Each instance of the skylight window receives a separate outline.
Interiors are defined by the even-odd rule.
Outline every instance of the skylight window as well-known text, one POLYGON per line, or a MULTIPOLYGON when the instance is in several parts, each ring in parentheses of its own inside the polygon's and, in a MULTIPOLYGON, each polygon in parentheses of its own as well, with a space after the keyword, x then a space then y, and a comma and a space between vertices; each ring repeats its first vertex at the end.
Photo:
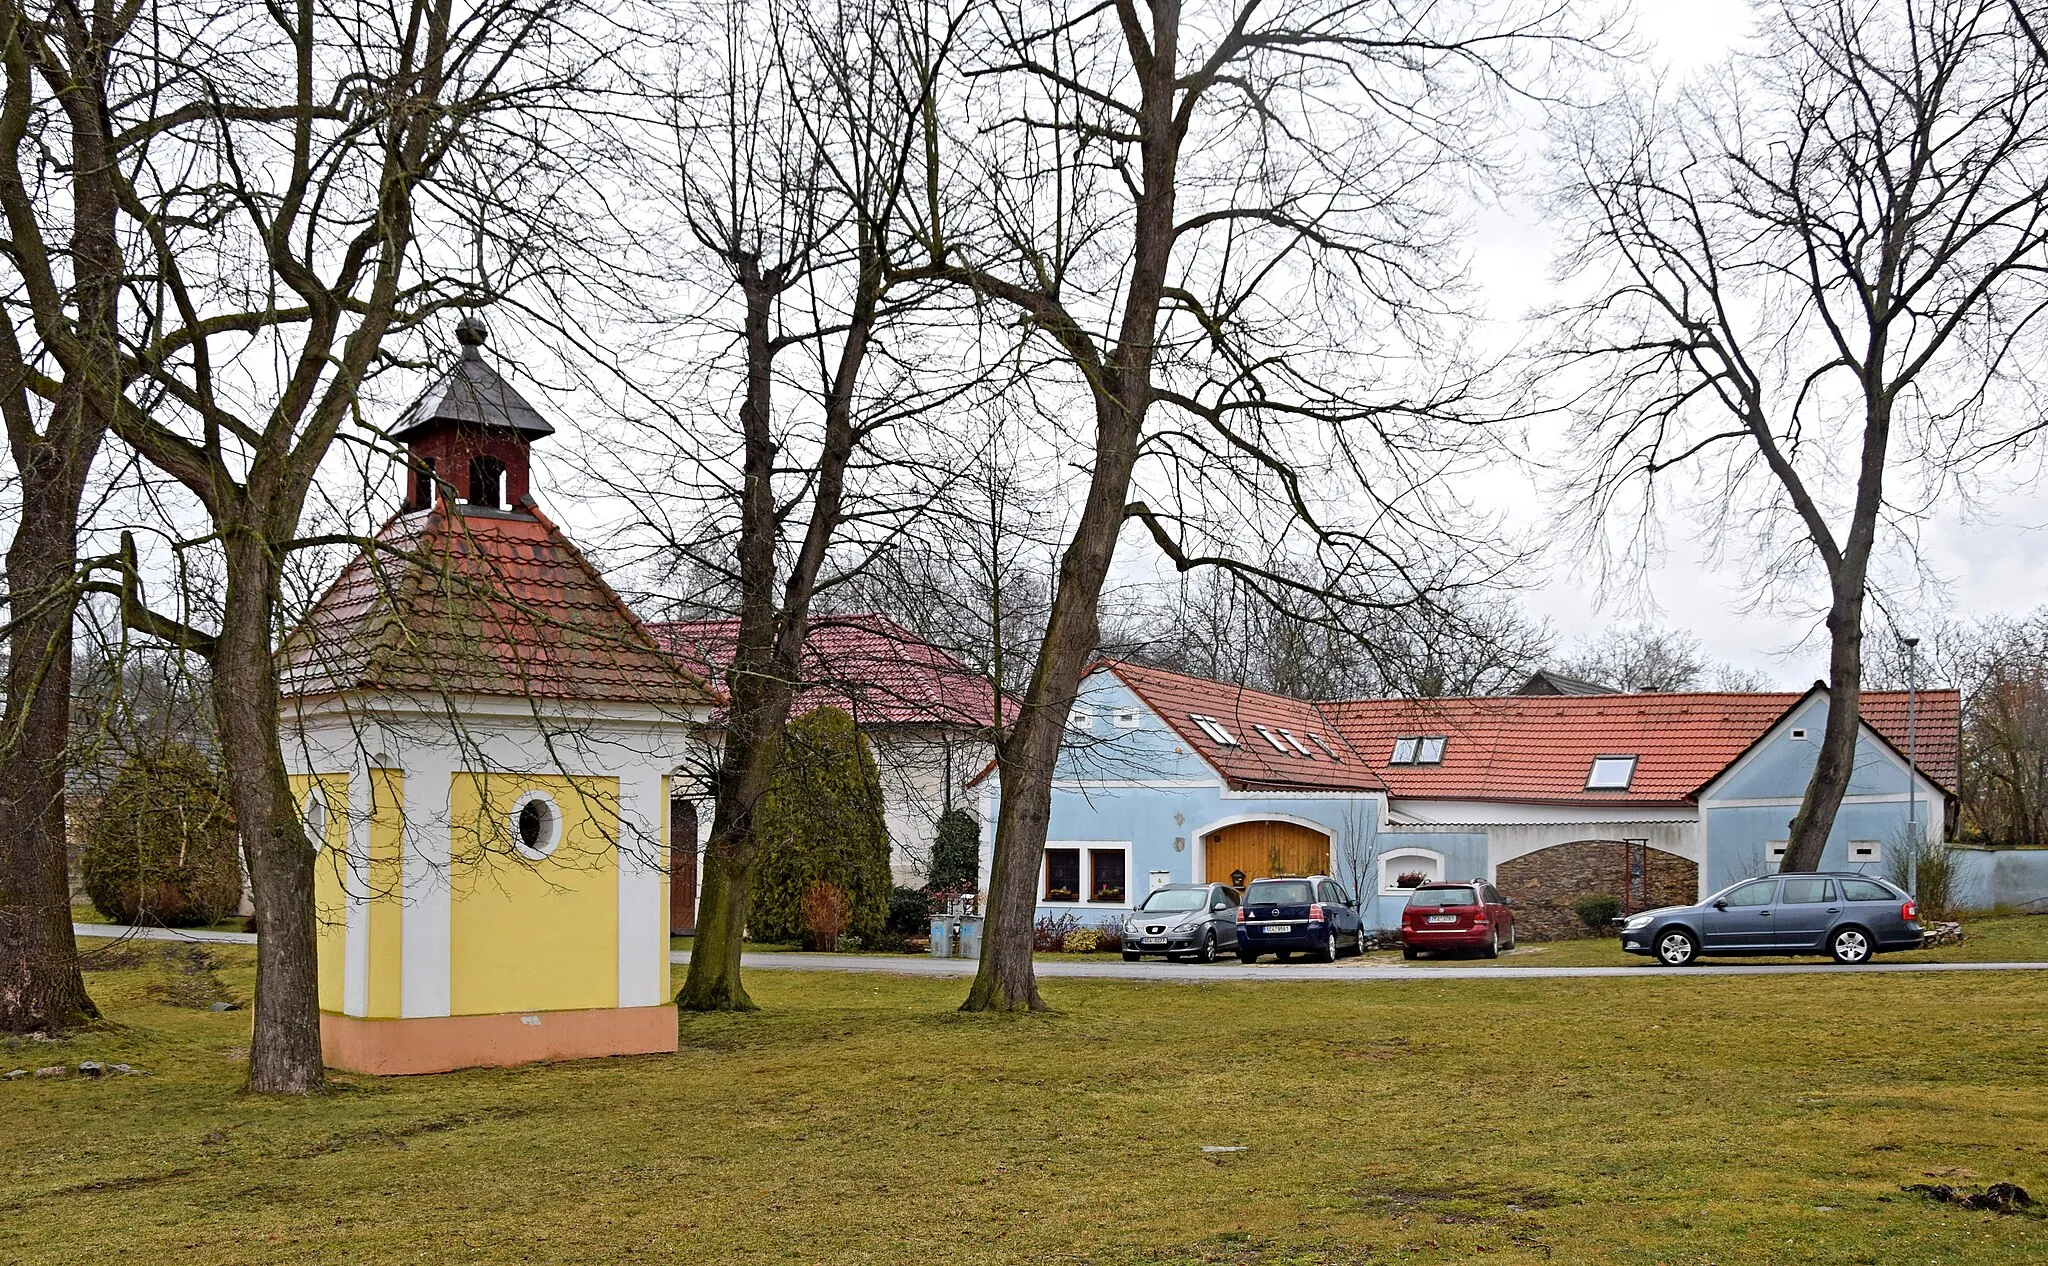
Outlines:
POLYGON ((1189 714, 1191 720, 1213 741, 1222 746, 1235 747, 1239 745, 1237 740, 1215 717, 1202 714, 1189 714))
POLYGON ((1289 749, 1272 730, 1263 725, 1254 725, 1254 729, 1277 751, 1283 754, 1288 754, 1289 749))
POLYGON ((1308 738, 1334 762, 1342 764, 1342 757, 1336 752, 1334 748, 1319 735, 1311 734, 1308 738))
POLYGON ((1438 764, 1442 762, 1446 745, 1446 736, 1402 736, 1395 740, 1389 763, 1395 765, 1438 764))
POLYGON ((1297 752, 1306 758, 1314 760, 1314 753, 1306 746, 1291 731, 1281 727, 1278 732, 1297 752))
POLYGON ((1634 755, 1598 756, 1593 760, 1586 785, 1586 790, 1626 790, 1630 787, 1638 758, 1634 755))

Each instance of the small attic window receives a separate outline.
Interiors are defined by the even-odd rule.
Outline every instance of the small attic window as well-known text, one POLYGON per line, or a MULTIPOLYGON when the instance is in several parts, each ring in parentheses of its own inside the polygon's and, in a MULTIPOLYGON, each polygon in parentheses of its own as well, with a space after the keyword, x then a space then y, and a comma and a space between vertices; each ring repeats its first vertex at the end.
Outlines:
POLYGON ((1337 763, 1342 763, 1342 758, 1327 741, 1317 734, 1310 734, 1309 739, 1328 756, 1331 761, 1337 763))
POLYGON ((1634 755, 1598 756, 1593 760, 1586 785, 1586 790, 1627 790, 1631 784, 1638 757, 1634 755))
POLYGON ((1803 728, 1795 728, 1790 731, 1790 738, 1794 741, 1805 741, 1809 738, 1809 733, 1807 729, 1803 728))
POLYGON ((1274 732, 1263 725, 1254 725, 1254 729, 1278 752, 1282 754, 1289 754, 1289 749, 1274 732))
POLYGON ((1445 736, 1404 736, 1396 739, 1389 763, 1395 765, 1438 764, 1442 762, 1446 744, 1445 736))
POLYGON ((1315 754, 1297 738, 1291 731, 1281 727, 1278 732, 1294 750, 1304 757, 1313 760, 1315 754))
POLYGON ((504 507, 507 468, 503 460, 488 454, 482 454, 473 458, 470 464, 468 503, 481 508, 496 509, 504 507))
POLYGON ((1119 708, 1114 711, 1112 715, 1114 726, 1119 729, 1135 729, 1141 726, 1141 716, 1138 708, 1119 708))
POLYGON ((1390 758, 1390 764, 1407 765, 1415 763, 1420 740, 1415 737, 1400 737, 1395 740, 1390 758))
POLYGON ((1191 720, 1213 741, 1222 746, 1235 747, 1239 745, 1237 740, 1214 717, 1203 714, 1189 714, 1191 720))
POLYGON ((1067 719, 1067 728, 1073 731, 1083 733, 1092 731, 1094 715, 1092 709, 1078 704, 1071 707, 1067 719))
POLYGON ((1417 764, 1441 764, 1443 760, 1447 741, 1444 736, 1425 736, 1420 739, 1416 759, 1417 764))

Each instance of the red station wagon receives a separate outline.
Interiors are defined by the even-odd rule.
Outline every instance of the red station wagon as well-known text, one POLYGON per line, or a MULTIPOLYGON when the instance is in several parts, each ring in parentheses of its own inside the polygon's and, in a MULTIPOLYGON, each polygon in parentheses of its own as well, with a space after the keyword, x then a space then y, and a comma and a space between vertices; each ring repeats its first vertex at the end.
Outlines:
POLYGON ((1515 947, 1514 921, 1510 904, 1493 886, 1480 879, 1463 883, 1428 883, 1414 889, 1402 914, 1401 935, 1404 959, 1414 960, 1422 950, 1476 950, 1493 959, 1503 950, 1515 947))

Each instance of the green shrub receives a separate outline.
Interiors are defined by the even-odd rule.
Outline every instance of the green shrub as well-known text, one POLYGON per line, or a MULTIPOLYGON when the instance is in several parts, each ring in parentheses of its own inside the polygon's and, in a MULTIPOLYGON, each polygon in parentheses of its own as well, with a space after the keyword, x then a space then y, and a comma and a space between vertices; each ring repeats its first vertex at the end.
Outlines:
POLYGON ((1588 929, 1597 932, 1606 932, 1611 920, 1620 915, 1623 903, 1619 897, 1602 893, 1590 893, 1581 895, 1574 900, 1572 906, 1573 912, 1588 929))
POLYGON ((1897 885, 1912 892, 1925 917, 1932 919, 1946 919, 1952 912, 1957 877, 1954 853, 1946 842, 1912 838, 1903 828, 1896 832, 1886 851, 1888 877, 1897 885))
POLYGON ((1102 935, 1097 929, 1084 927, 1068 932, 1064 937, 1063 951, 1071 953, 1091 953, 1101 949, 1102 935))
POLYGON ((890 843, 884 820, 879 776, 869 747, 846 711, 822 707, 788 725, 777 771, 753 818, 761 852, 748 923, 749 937, 760 942, 817 942, 822 929, 808 926, 803 907, 805 896, 822 885, 844 894, 837 929, 870 945, 884 934, 891 907, 890 843))
POLYGON ((887 933, 900 937, 922 935, 928 932, 930 916, 933 912, 933 902, 924 890, 896 885, 892 890, 886 924, 887 933))
POLYGON ((972 815, 962 809, 950 809, 939 818, 928 878, 928 889, 973 892, 978 884, 978 868, 980 841, 980 825, 972 815))
POLYGON ((205 926, 233 916, 239 907, 243 890, 234 823, 219 773, 208 758, 190 745, 176 744, 132 757, 114 778, 89 817, 81 864, 85 888, 95 908, 106 918, 123 924, 154 924, 171 927, 205 926))

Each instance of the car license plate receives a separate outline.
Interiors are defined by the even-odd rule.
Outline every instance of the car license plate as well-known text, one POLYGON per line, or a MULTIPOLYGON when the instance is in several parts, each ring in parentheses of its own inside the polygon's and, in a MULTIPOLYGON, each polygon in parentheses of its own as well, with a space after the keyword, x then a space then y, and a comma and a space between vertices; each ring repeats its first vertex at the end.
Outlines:
POLYGON ((1263 930, 1269 934, 1280 933, 1290 933, 1293 929, 1291 924, 1281 924, 1279 925, 1269 925, 1263 930))
POLYGON ((1142 939, 1141 943, 1148 946, 1165 944, 1167 938, 1161 937, 1148 937, 1142 939))
POLYGON ((1432 915, 1427 917, 1427 922, 1431 924, 1446 924, 1455 923, 1457 916, 1453 915, 1432 915))

